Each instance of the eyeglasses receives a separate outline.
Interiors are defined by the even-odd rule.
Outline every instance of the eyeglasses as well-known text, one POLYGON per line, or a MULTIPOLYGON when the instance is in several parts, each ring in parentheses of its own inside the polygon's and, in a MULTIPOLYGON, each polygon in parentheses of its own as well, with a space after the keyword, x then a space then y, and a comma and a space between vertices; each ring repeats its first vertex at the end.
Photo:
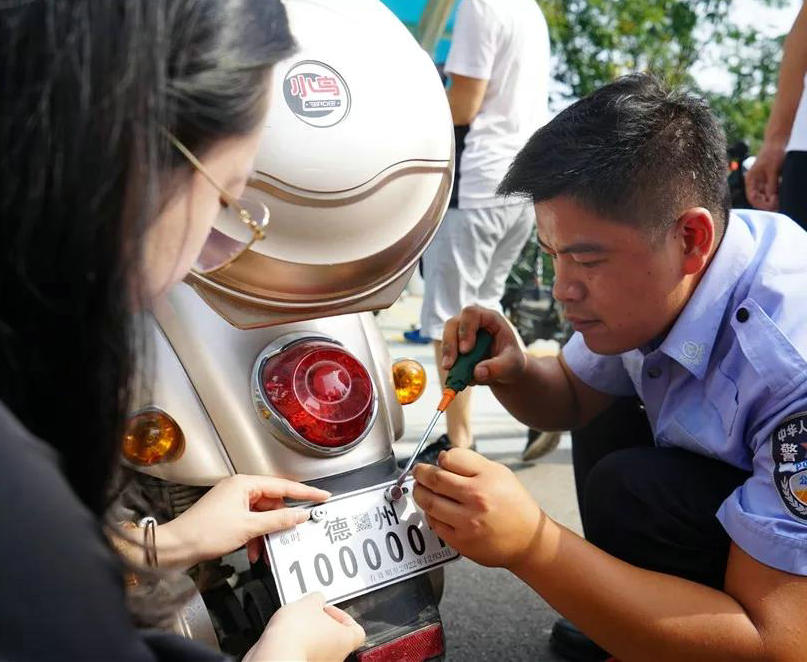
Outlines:
POLYGON ((195 273, 208 274, 223 269, 236 260, 256 242, 264 239, 270 216, 267 206, 261 202, 242 197, 238 199, 230 194, 216 182, 209 172, 202 164, 176 137, 166 130, 165 133, 171 142, 221 195, 222 207, 192 269, 195 273))

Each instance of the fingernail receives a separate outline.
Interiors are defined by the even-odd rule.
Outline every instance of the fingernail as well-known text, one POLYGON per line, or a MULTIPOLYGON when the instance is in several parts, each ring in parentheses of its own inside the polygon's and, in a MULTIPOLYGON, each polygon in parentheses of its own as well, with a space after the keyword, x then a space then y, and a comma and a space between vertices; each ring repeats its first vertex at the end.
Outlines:
POLYGON ((307 509, 295 508, 293 510, 295 518, 299 524, 306 521, 310 518, 311 511, 307 509))
POLYGON ((489 369, 485 367, 477 367, 475 372, 477 380, 486 380, 489 376, 489 369))

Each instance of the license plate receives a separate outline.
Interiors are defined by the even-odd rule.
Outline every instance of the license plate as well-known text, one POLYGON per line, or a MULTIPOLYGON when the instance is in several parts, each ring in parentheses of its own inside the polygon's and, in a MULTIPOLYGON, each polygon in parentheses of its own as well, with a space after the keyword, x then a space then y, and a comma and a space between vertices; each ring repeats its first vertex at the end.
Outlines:
POLYGON ((390 482, 335 497, 325 503, 311 506, 316 516, 290 530, 278 532, 264 537, 281 603, 285 605, 310 592, 322 592, 329 603, 337 603, 406 579, 428 571, 458 558, 458 552, 444 543, 428 526, 424 516, 412 498, 413 478, 404 483, 406 494, 402 499, 391 504, 385 500, 384 493, 390 482))

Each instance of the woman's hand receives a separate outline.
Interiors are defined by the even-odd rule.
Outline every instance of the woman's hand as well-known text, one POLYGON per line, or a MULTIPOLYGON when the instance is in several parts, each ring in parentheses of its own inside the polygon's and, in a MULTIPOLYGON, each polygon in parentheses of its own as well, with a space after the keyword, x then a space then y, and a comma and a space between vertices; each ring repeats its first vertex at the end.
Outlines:
POLYGON ((419 463, 415 468, 414 475, 417 482, 413 498, 426 514, 429 525, 438 536, 463 555, 483 565, 512 569, 523 561, 531 552, 538 540, 545 515, 513 473, 504 466, 467 449, 456 448, 441 453, 438 460, 439 467, 419 463))
POLYGON ((308 520, 308 512, 300 508, 285 508, 284 497, 296 500, 322 502, 331 496, 328 492, 284 479, 262 476, 234 475, 219 482, 187 511, 173 520, 156 527, 157 560, 161 566, 188 566, 227 554, 246 544, 250 562, 256 562, 261 552, 261 535, 289 528, 308 520))
POLYGON ((342 610, 326 604, 323 594, 312 593, 280 609, 273 615, 260 639, 244 658, 243 662, 293 661, 318 662, 340 662, 365 641, 365 632, 355 620, 342 610))

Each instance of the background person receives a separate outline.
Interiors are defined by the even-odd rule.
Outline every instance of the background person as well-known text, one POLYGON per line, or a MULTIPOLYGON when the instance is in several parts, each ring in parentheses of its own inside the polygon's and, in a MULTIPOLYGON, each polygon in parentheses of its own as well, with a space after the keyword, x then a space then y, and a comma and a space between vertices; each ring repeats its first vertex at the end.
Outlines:
MULTIPOLYGON (((444 323, 466 305, 477 302, 498 307, 508 274, 534 226, 533 210, 521 200, 508 200, 496 195, 496 189, 514 156, 537 127, 547 120, 550 49, 547 24, 535 0, 462 0, 457 11, 451 47, 444 69, 451 81, 448 94, 457 140, 464 142, 458 164, 458 208, 450 208, 435 238, 423 257, 424 297, 421 315, 421 335, 436 339, 441 337, 444 323)), ((470 390, 459 393, 446 413, 447 433, 422 452, 421 461, 433 461, 440 450, 453 446, 470 447, 473 442, 470 420, 470 390)), ((441 367, 441 341, 435 340, 434 344, 441 384, 447 375, 441 367)))
MULTIPOLYGON (((121 566, 101 527, 128 411, 143 318, 152 302, 180 280, 202 254, 225 193, 228 200, 240 196, 251 170, 265 116, 270 68, 294 47, 283 5, 276 0, 74 0, 70 2, 38 0, 0 5, 0 64, 4 87, 0 102, 0 337, 0 523, 0 624, 0 658, 7 660, 220 660, 222 656, 172 634, 138 632, 125 606, 121 566), (168 138, 172 135, 201 160, 211 179, 203 176, 168 138)), ((237 477, 224 482, 181 517, 157 530, 158 561, 180 565, 235 549, 253 537, 301 521, 299 511, 253 512, 280 507, 284 496, 322 500, 328 494, 291 482, 255 477, 237 477)), ((314 594, 277 612, 247 660, 342 659, 364 639, 362 629, 347 615, 314 594)))
POLYGON ((807 5, 803 5, 785 41, 777 92, 765 134, 765 139, 755 162, 746 175, 747 193, 750 202, 757 208, 772 211, 780 211, 798 222, 802 227, 807 228, 807 93, 805 83, 807 79, 807 5))

